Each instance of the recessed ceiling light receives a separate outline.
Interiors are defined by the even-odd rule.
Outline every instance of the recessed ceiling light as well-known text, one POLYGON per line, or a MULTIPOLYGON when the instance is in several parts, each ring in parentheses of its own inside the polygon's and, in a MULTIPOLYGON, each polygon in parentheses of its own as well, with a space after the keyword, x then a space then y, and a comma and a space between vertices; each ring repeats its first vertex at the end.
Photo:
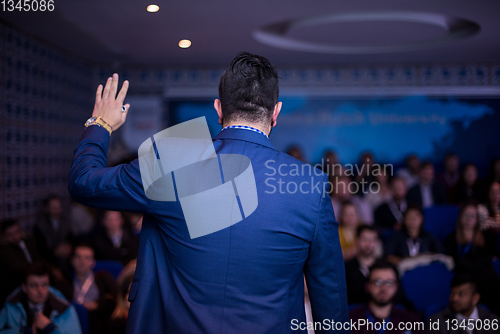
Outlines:
POLYGON ((147 9, 148 12, 155 12, 159 11, 159 6, 157 5, 152 4, 148 6, 147 9))
POLYGON ((180 48, 189 48, 191 45, 191 41, 186 39, 180 40, 178 44, 180 48))

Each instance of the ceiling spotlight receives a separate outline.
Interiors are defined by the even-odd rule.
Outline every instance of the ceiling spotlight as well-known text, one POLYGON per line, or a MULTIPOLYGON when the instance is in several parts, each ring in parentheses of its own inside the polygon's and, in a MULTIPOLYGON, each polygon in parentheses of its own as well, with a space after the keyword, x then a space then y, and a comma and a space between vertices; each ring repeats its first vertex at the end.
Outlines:
POLYGON ((147 9, 148 12, 153 12, 151 13, 159 11, 159 6, 157 5, 152 4, 148 6, 147 9))
POLYGON ((189 48, 191 45, 191 41, 186 39, 180 40, 178 44, 180 48, 189 48))

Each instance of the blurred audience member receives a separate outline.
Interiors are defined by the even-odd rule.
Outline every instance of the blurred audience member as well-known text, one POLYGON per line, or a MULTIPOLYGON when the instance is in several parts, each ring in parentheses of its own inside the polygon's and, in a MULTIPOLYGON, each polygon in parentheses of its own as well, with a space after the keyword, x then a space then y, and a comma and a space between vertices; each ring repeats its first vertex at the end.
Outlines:
POLYGON ((109 272, 102 270, 95 273, 93 271, 95 266, 94 251, 90 245, 80 244, 74 247, 74 254, 72 258, 72 263, 74 271, 74 275, 72 287, 73 302, 83 305, 89 311, 90 333, 105 333, 107 328, 107 324, 116 304, 116 283, 113 277, 109 272))
POLYGON ((142 227, 143 217, 142 213, 138 213, 130 212, 132 213, 128 213, 127 217, 130 224, 131 230, 134 235, 138 237, 140 236, 140 234, 142 227))
POLYGON ((373 225, 373 213, 368 204, 360 197, 352 194, 357 190, 358 185, 354 182, 347 176, 341 176, 339 177, 333 177, 329 179, 332 184, 332 190, 331 194, 332 203, 336 217, 337 219, 341 211, 341 207, 343 202, 349 202, 353 203, 356 208, 359 215, 360 221, 362 224, 373 225))
POLYGON ((488 175, 485 180, 485 183, 486 187, 484 188, 487 188, 494 182, 500 183, 500 158, 496 158, 491 161, 490 169, 488 175))
POLYGON ((356 231, 359 224, 359 216, 356 207, 350 202, 344 202, 341 209, 340 213, 339 228, 339 237, 343 255, 344 260, 348 260, 352 258, 356 255, 356 231))
POLYGON ((451 283, 450 302, 449 306, 445 309, 431 317, 431 321, 427 323, 428 334, 471 334, 498 333, 498 325, 500 322, 499 318, 478 304, 481 298, 476 282, 472 277, 464 275, 458 275, 453 278, 451 283), (437 322, 438 326, 430 326, 430 324, 437 322))
POLYGON ((135 270, 135 264, 128 265, 124 268, 118 279, 118 295, 116 307, 111 316, 109 326, 108 334, 125 334, 126 325, 127 321, 130 304, 128 300, 129 293, 135 270))
POLYGON ((441 184, 434 181, 434 167, 431 162, 423 162, 420 168, 420 178, 418 183, 409 189, 407 196, 408 204, 412 206, 417 206, 423 208, 427 208, 437 204, 442 204, 446 202, 446 194, 441 184))
POLYGON ((96 259, 100 259, 115 260, 120 262, 124 265, 137 257, 139 241, 137 237, 128 229, 124 228, 124 219, 121 212, 113 211, 105 211, 103 215, 102 222, 104 229, 97 233, 93 238, 93 243, 96 259))
POLYGON ((465 165, 460 179, 457 186, 456 193, 454 200, 455 203, 462 204, 468 202, 472 200, 479 204, 483 198, 482 184, 479 181, 477 168, 473 163, 465 165))
POLYGON ((408 205, 406 198, 407 190, 406 185, 403 179, 399 177, 394 177, 391 181, 391 188, 392 198, 388 202, 381 205, 375 210, 374 217, 376 226, 382 231, 393 228, 397 230, 401 228, 403 221, 403 217, 408 205))
POLYGON ((334 151, 330 150, 324 154, 324 155, 322 163, 322 169, 328 176, 332 177, 341 176, 343 172, 343 170, 342 166, 339 161, 337 155, 334 151))
POLYGON ((66 301, 60 292, 50 287, 48 268, 43 264, 39 262, 34 262, 26 268, 25 277, 21 286, 14 291, 8 298, 6 303, 0 313, 0 333, 54 333, 81 334, 81 329, 77 313, 73 306, 66 301))
POLYGON ((488 190, 488 195, 486 203, 478 206, 479 218, 481 229, 484 230, 492 229, 497 235, 500 228, 500 183, 496 182, 492 182, 488 190))
POLYGON ((95 225, 95 221, 94 216, 90 213, 89 208, 77 202, 72 202, 70 209, 70 213, 71 231, 74 237, 79 237, 84 236, 90 233, 93 229, 95 225))
POLYGON ((404 216, 404 220, 402 230, 394 232, 391 236, 386 245, 385 254, 388 260, 396 264, 404 258, 416 256, 420 254, 431 253, 444 253, 444 249, 440 242, 431 234, 423 229, 423 214, 418 208, 409 207, 404 216))
MULTIPOLYGON (((394 304, 394 298, 398 290, 399 284, 398 272, 394 266, 390 263, 381 261, 376 263, 370 267, 370 271, 366 285, 366 290, 369 296, 368 303, 350 310, 350 316, 351 320, 359 325, 361 318, 372 324, 369 326, 360 326, 355 329, 351 329, 351 334, 379 334, 383 332, 387 329, 382 324, 383 321, 392 323, 393 329, 386 332, 394 333, 407 334, 406 330, 399 330, 400 323, 406 323, 401 327, 410 322, 413 324, 421 320, 416 315, 399 307, 394 304)), ((425 328, 414 328, 411 334, 425 333, 425 328)))
POLYGON ((302 149, 297 145, 292 145, 294 146, 289 147, 286 153, 294 158, 303 162, 307 162, 303 153, 302 149))
POLYGON ((2 223, 1 228, 1 232, 5 243, 0 246, 0 267, 4 273, 1 277, 0 292, 0 305, 3 305, 7 296, 22 283, 25 273, 26 267, 34 261, 38 260, 38 256, 34 239, 25 236, 19 224, 16 220, 7 220, 2 223))
POLYGON ((377 248, 380 243, 377 232, 373 226, 362 225, 357 228, 356 249, 356 256, 352 259, 345 262, 345 266, 347 289, 348 304, 364 303, 368 302, 368 295, 365 289, 366 278, 369 274, 369 269, 374 263, 380 254, 377 254, 377 248))
POLYGON ((455 264, 455 272, 458 274, 468 274, 473 276, 479 285, 480 292, 484 297, 484 303, 493 308, 498 307, 498 300, 500 300, 500 279, 497 275, 492 264, 493 254, 495 254, 497 241, 490 235, 483 235, 479 227, 477 207, 473 204, 466 204, 461 209, 457 222, 456 232, 450 235, 445 242, 445 246, 449 255, 453 256, 455 264))
POLYGON ((447 202, 451 203, 455 200, 456 196, 456 189, 460 178, 460 174, 459 170, 460 164, 458 155, 454 153, 450 153, 445 156, 444 165, 445 169, 443 173, 439 174, 436 181, 443 185, 447 195, 447 202))
POLYGON ((392 199, 392 193, 390 185, 389 187, 388 176, 385 172, 381 172, 375 176, 375 181, 378 186, 373 185, 373 190, 378 192, 367 191, 369 192, 365 194, 364 198, 368 205, 370 206, 371 210, 375 210, 377 208, 381 205, 388 202, 392 199))
POLYGON ((362 154, 359 163, 354 170, 358 173, 354 176, 354 180, 358 185, 356 194, 362 197, 366 195, 367 191, 365 192, 362 191, 363 187, 366 189, 370 189, 371 183, 376 182, 374 174, 379 174, 380 170, 374 167, 375 165, 375 160, 372 153, 366 152, 362 154))
POLYGON ((55 266, 59 268, 64 272, 68 272, 70 267, 69 260, 71 256, 72 248, 72 237, 69 222, 63 216, 62 202, 59 196, 55 195, 50 195, 43 201, 43 214, 40 220, 35 224, 34 233, 38 252, 41 258, 45 259, 55 266))
POLYGON ((420 168, 420 161, 417 155, 409 155, 406 160, 406 167, 402 168, 397 171, 396 175, 404 180, 408 189, 415 185, 419 182, 420 168))

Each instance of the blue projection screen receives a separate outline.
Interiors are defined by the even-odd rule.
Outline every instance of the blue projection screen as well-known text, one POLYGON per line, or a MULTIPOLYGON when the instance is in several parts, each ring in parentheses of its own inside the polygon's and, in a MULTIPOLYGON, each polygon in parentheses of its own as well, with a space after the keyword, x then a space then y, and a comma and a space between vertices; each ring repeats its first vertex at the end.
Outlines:
MULTIPOLYGON (((415 153, 422 159, 429 159, 440 164, 444 155, 449 152, 457 152, 463 162, 473 162, 482 167, 486 167, 492 158, 500 157, 500 98, 470 98, 448 97, 442 98, 420 96, 414 97, 380 98, 359 98, 347 99, 316 97, 282 97, 283 107, 276 127, 269 138, 277 150, 284 151, 291 145, 300 145, 308 161, 314 163, 319 162, 327 148, 337 152, 341 163, 357 163, 362 152, 371 151, 378 162, 400 164, 408 154, 415 153)), ((213 107, 213 99, 194 99, 192 100, 169 100, 169 109, 173 122, 178 123, 205 115, 213 137, 221 130, 216 112, 213 107)))

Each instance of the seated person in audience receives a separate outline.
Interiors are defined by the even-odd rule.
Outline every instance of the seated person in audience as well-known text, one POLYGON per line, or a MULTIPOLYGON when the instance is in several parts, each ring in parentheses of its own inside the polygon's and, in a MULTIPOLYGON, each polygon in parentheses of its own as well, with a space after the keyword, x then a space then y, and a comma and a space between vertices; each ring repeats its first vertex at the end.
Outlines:
POLYGON ((486 177, 484 185, 485 185, 485 189, 487 188, 494 182, 500 183, 500 158, 496 158, 491 161, 490 169, 487 177, 486 177))
POLYGON ((445 245, 448 254, 454 258, 455 266, 454 273, 461 274, 468 274, 473 276, 478 284, 479 291, 483 296, 483 303, 494 309, 499 307, 498 302, 500 299, 500 280, 495 271, 492 262, 493 256, 497 247, 496 239, 492 239, 490 235, 484 235, 479 228, 478 217, 478 211, 475 204, 467 204, 462 207, 458 217, 456 231, 447 238, 445 245))
POLYGON ((359 220, 357 210, 355 206, 350 202, 344 202, 341 209, 340 213, 339 228, 339 238, 344 260, 348 260, 353 258, 356 254, 356 231, 359 224, 359 220))
POLYGON ((373 174, 379 174, 381 170, 374 168, 375 160, 371 152, 366 152, 361 155, 360 161, 355 169, 354 181, 358 184, 357 192, 353 193, 363 197, 366 195, 363 191, 363 183, 365 189, 370 189, 371 183, 376 182, 375 175, 373 174), (373 172, 376 171, 376 173, 373 172))
POLYGON ((332 191, 330 194, 334 211, 336 218, 340 217, 338 213, 340 213, 343 202, 352 202, 357 209, 359 216, 360 221, 362 224, 371 225, 373 224, 373 213, 370 207, 364 200, 364 199, 356 195, 353 195, 352 191, 355 191, 357 187, 357 183, 353 182, 348 176, 330 177, 330 181, 332 184, 332 191))
POLYGON ((296 145, 292 145, 287 149, 286 153, 296 159, 307 163, 306 159, 300 146, 296 145))
POLYGON ((420 174, 420 178, 418 183, 409 189, 407 196, 408 204, 412 206, 416 206, 424 208, 427 208, 437 204, 441 204, 446 203, 446 194, 443 186, 439 183, 434 181, 434 167, 431 162, 425 162, 421 165, 420 174))
POLYGON ((399 231, 394 232, 386 244, 385 254, 388 260, 396 264, 404 258, 416 256, 420 254, 431 253, 444 253, 444 249, 440 242, 431 234, 423 229, 423 213, 417 208, 409 207, 404 216, 403 228, 399 231))
POLYGON ((70 215, 71 229, 72 235, 76 238, 81 238, 91 233, 95 226, 95 219, 93 213, 94 209, 85 206, 73 200, 70 206, 70 215))
POLYGON ((0 246, 0 267, 3 273, 2 278, 2 282, 0 285, 0 305, 3 305, 7 296, 22 283, 25 274, 25 270, 28 265, 34 261, 38 260, 38 256, 36 251, 36 247, 34 239, 25 236, 19 224, 16 220, 7 220, 2 223, 1 228, 1 232, 5 243, 0 246))
POLYGON ((43 212, 42 216, 36 223, 34 229, 34 235, 39 256, 65 272, 69 271, 70 266, 69 262, 72 250, 72 236, 70 230, 70 224, 63 216, 62 202, 59 196, 55 195, 50 195, 43 201, 43 212))
POLYGON ((381 205, 390 201, 393 197, 392 190, 388 181, 389 175, 386 175, 385 171, 381 171, 381 173, 376 175, 375 178, 376 185, 372 185, 373 191, 369 191, 365 194, 364 198, 368 205, 370 206, 371 210, 375 210, 377 208, 381 205))
POLYGON ((341 165, 337 155, 333 150, 329 150, 325 152, 323 159, 321 163, 322 167, 322 171, 326 173, 329 177, 334 177, 341 176, 342 174, 342 165, 341 165))
POLYGON ((128 229, 124 227, 124 219, 121 212, 113 211, 105 211, 102 220, 102 222, 104 229, 97 233, 93 238, 93 247, 95 251, 95 255, 96 259, 100 259, 115 260, 120 262, 124 265, 137 257, 138 251, 139 239, 128 229))
POLYGON ((377 259, 376 249, 380 241, 377 232, 373 226, 362 225, 357 228, 356 249, 356 256, 352 259, 345 262, 345 267, 348 303, 351 304, 364 303, 368 302, 368 295, 365 290, 366 277, 369 275, 369 268, 377 259))
POLYGON ((460 164, 458 155, 454 153, 450 153, 445 156, 444 164, 445 170, 444 172, 438 175, 437 180, 444 188, 446 192, 447 198, 447 202, 451 203, 455 201, 456 195, 457 185, 460 179, 460 175, 459 168, 460 164))
POLYGON ((64 299, 61 293, 49 286, 49 272, 47 267, 43 264, 39 262, 34 262, 27 267, 25 277, 21 287, 17 288, 8 298, 6 303, 0 313, 0 333, 43 333, 66 334, 80 334, 81 330, 79 320, 75 308, 64 299))
POLYGON ((130 287, 132 282, 134 273, 132 272, 121 277, 119 285, 118 295, 117 302, 116 306, 110 318, 107 334, 125 334, 126 325, 130 306, 130 302, 128 300, 128 296, 130 291, 130 287))
POLYGON ((408 189, 415 185, 419 182, 420 172, 420 161, 417 155, 409 155, 406 160, 406 167, 401 168, 397 171, 396 175, 404 180, 406 185, 408 189))
POLYGON ((406 212, 407 206, 407 202, 406 198, 407 190, 406 185, 403 179, 399 177, 394 177, 391 181, 390 185, 391 185, 392 198, 388 202, 381 205, 376 209, 374 214, 375 224, 382 233, 385 230, 393 228, 393 229, 398 230, 402 227, 404 213, 406 212))
POLYGON ((131 230, 132 232, 135 236, 140 237, 140 233, 142 228, 143 216, 141 213, 130 212, 129 214, 128 212, 128 221, 130 222, 131 230))
POLYGON ((500 322, 499 318, 482 307, 478 304, 481 298, 477 285, 472 277, 464 275, 458 275, 453 278, 451 283, 450 302, 449 306, 440 312, 432 316, 430 320, 426 325, 429 334, 472 334, 495 333, 499 333, 498 325, 500 322), (434 327, 430 324, 438 322, 438 326, 434 327))
POLYGON ((497 234, 500 229, 500 183, 494 181, 489 187, 488 192, 488 196, 485 204, 481 204, 478 206, 478 210, 480 226, 482 230, 490 230, 496 234, 497 234))
MULTIPOLYGON (((399 286, 399 279, 397 271, 393 264, 384 261, 376 263, 370 267, 370 271, 366 285, 366 290, 369 296, 368 303, 350 310, 350 317, 352 322, 356 322, 359 327, 355 329, 350 329, 352 334, 362 333, 365 334, 377 334, 383 332, 381 324, 383 320, 386 322, 391 322, 393 326, 393 330, 387 330, 388 333, 395 333, 406 334, 405 330, 399 330, 399 323, 418 322, 421 320, 416 315, 399 307, 394 305, 394 298, 399 286), (361 318, 372 324, 369 325, 359 326, 361 318)), ((425 328, 415 329, 411 332, 412 334, 425 333, 425 328)))
POLYGON ((457 186, 456 196, 454 199, 454 203, 462 204, 467 202, 474 201, 478 203, 482 200, 483 196, 482 185, 479 181, 477 168, 473 163, 465 165, 460 179, 457 186))
POLYGON ((105 333, 107 327, 107 323, 115 307, 116 301, 116 283, 113 277, 109 272, 102 270, 95 273, 92 271, 95 266, 94 251, 90 245, 82 244, 77 244, 74 249, 74 254, 72 258, 72 264, 74 271, 74 275, 72 287, 73 302, 83 305, 89 311, 90 333, 105 333))

